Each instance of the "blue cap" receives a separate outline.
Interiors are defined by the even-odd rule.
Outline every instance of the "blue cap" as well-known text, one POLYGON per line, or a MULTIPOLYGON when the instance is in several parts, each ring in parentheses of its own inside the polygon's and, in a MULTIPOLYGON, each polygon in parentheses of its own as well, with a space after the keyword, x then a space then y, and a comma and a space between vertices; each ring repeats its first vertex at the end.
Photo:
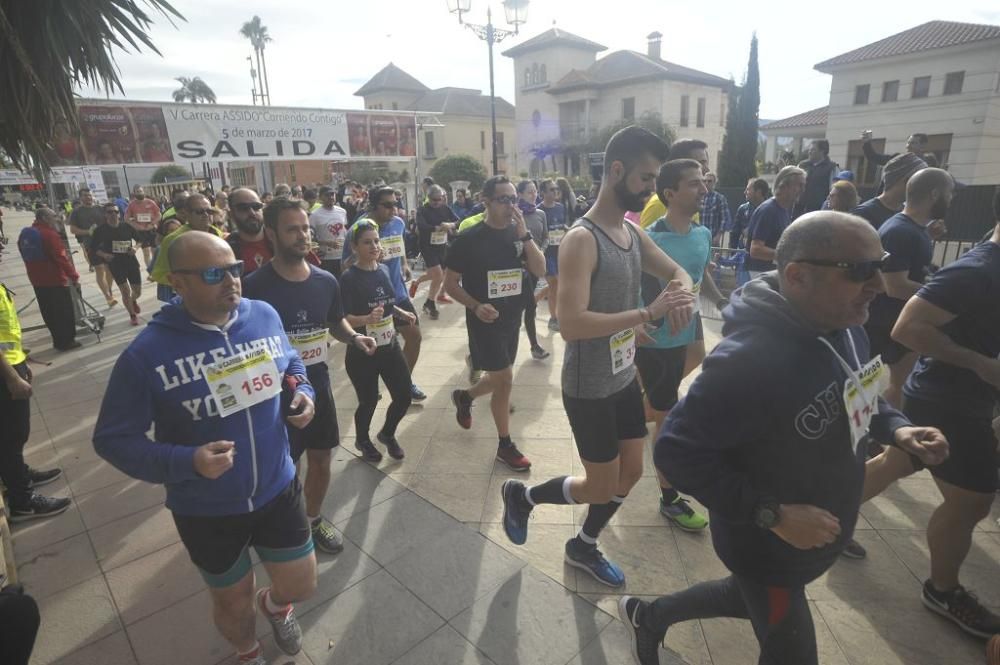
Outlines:
POLYGON ((854 172, 850 170, 842 170, 834 176, 833 181, 846 180, 853 183, 855 178, 854 172))

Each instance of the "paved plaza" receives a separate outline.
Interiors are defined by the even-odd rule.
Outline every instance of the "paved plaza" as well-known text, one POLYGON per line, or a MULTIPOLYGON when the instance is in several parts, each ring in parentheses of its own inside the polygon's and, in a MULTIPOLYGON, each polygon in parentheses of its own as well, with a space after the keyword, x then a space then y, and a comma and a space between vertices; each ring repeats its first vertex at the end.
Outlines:
MULTIPOLYGON (((526 546, 509 545, 501 527, 500 484, 513 476, 532 481, 581 471, 559 393, 563 340, 546 329, 547 308, 539 308, 540 343, 554 353, 545 361, 531 360, 524 340, 514 374, 512 437, 534 464, 529 474, 515 474, 494 461, 496 435, 485 401, 475 406, 471 431, 458 428, 450 401, 451 389, 467 385, 465 318, 459 305, 448 305, 438 321, 423 320, 424 344, 415 379, 429 399, 410 409, 397 434, 407 459, 371 465, 355 456, 353 414, 357 399, 343 369, 343 348, 332 354, 331 369, 343 445, 334 455, 333 478, 323 511, 346 535, 346 551, 335 557, 319 553, 318 592, 296 608, 305 633, 303 651, 295 658, 279 655, 270 637, 262 642, 271 662, 322 665, 625 665, 630 663, 627 634, 615 616, 617 595, 562 561, 563 545, 581 525, 586 507, 541 506, 533 512, 526 546)), ((74 497, 73 506, 61 516, 13 527, 16 556, 21 581, 40 604, 42 619, 33 665, 209 665, 236 662, 230 648, 214 630, 208 591, 186 554, 165 507, 163 488, 127 478, 96 456, 90 439, 103 394, 115 359, 136 334, 121 306, 106 310, 93 278, 77 253, 85 296, 109 317, 101 342, 82 334, 83 349, 57 355, 45 329, 24 334, 35 363, 32 435, 25 453, 31 466, 64 468, 64 479, 44 488, 47 494, 74 497)), ((961 665, 984 662, 983 645, 921 607, 919 590, 929 568, 923 528, 940 495, 926 472, 903 481, 863 508, 856 539, 869 550, 866 561, 844 560, 807 588, 823 665, 961 665)), ((652 597, 724 575, 707 533, 689 534, 670 527, 658 512, 656 479, 647 459, 646 473, 601 538, 604 551, 626 571, 629 594, 652 597)), ((697 665, 745 665, 756 662, 758 648, 748 622, 710 620, 679 625, 669 632, 661 662, 697 665)), ((1000 506, 978 527, 962 579, 994 610, 1000 610, 1000 506)), ((32 296, 14 241, 30 216, 7 211, 5 228, 12 242, 0 261, 0 275, 23 308, 32 296)), ((144 317, 157 310, 154 289, 147 283, 141 303, 144 317)), ((23 327, 42 323, 33 304, 22 313, 23 327)), ((719 321, 707 323, 709 344, 718 341, 719 321)), ((258 634, 269 637, 270 628, 259 618, 258 634)), ((387 399, 374 419, 379 426, 387 399)))

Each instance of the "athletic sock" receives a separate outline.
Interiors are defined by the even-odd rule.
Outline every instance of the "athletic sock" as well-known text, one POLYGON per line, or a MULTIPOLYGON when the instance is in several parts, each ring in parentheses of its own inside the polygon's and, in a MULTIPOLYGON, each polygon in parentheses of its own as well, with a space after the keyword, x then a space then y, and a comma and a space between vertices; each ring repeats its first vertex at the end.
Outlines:
POLYGON ((572 505, 576 503, 573 499, 570 493, 569 488, 571 477, 567 476, 564 476, 551 479, 543 483, 527 489, 525 493, 528 503, 532 505, 543 504, 572 505))
POLYGON ((513 443, 510 436, 508 435, 499 437, 498 448, 507 448, 513 446, 513 443))
POLYGON ((590 544, 594 544, 602 530, 608 523, 620 507, 626 497, 618 495, 613 497, 611 501, 605 504, 590 504, 587 515, 578 537, 584 542, 590 544))
POLYGON ((291 602, 283 606, 276 605, 273 601, 271 595, 271 590, 269 587, 264 594, 264 607, 267 612, 272 615, 278 615, 287 614, 291 608, 291 602))
POLYGON ((319 525, 321 521, 322 515, 313 517, 307 515, 307 520, 309 521, 310 525, 314 527, 319 525))
POLYGON ((672 488, 662 488, 661 486, 661 491, 663 503, 668 505, 672 504, 679 496, 678 492, 672 488))
POLYGON ((255 642, 254 646, 250 650, 243 652, 239 651, 237 652, 238 660, 241 662, 246 662, 251 661, 256 658, 260 655, 260 646, 259 642, 255 642))

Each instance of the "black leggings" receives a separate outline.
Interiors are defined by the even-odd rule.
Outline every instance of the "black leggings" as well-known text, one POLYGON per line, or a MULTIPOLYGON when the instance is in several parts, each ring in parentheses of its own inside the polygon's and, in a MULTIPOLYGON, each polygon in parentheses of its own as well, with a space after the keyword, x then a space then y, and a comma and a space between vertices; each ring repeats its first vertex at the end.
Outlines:
POLYGON ((66 349, 75 342, 76 330, 76 318, 74 306, 70 289, 76 287, 34 287, 37 302, 44 322, 52 337, 54 348, 62 350, 66 349))
POLYGON ((391 345, 380 347, 372 357, 352 346, 347 348, 345 359, 345 369, 355 389, 359 404, 354 414, 357 441, 370 440, 369 428, 378 402, 378 381, 380 376, 389 391, 392 400, 387 410, 386 419, 381 431, 389 436, 394 436, 398 425, 410 406, 412 397, 411 392, 412 381, 406 361, 397 342, 393 341, 391 345))
POLYGON ((732 576, 723 579, 698 584, 684 591, 657 599, 642 614, 640 621, 643 626, 661 637, 671 625, 684 621, 720 617, 750 619, 761 650, 758 665, 818 665, 818 659, 814 626, 803 587, 786 588, 765 586, 744 577, 732 576))
POLYGON ((525 271, 522 286, 522 294, 525 299, 524 322, 525 329, 531 348, 538 347, 536 327, 536 315, 537 305, 535 299, 535 289, 539 279, 527 271, 525 271))
MULTIPOLYGON (((0 384, 0 458, 0 477, 8 490, 8 503, 21 507, 31 496, 30 482, 26 465, 23 456, 23 450, 30 435, 30 403, 28 399, 13 400, 6 384, 0 384)), ((27 377, 27 362, 21 362, 13 368, 22 379, 27 377)))

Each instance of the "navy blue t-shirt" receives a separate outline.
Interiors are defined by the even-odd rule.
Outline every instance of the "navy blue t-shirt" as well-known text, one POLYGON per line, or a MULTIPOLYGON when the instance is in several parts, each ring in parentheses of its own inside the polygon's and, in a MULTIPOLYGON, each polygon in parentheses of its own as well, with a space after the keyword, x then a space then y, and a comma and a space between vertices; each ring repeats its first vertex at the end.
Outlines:
MULTIPOLYGON (((374 309, 379 306, 383 307, 384 315, 389 315, 397 302, 388 269, 384 264, 378 264, 376 271, 365 270, 353 265, 341 275, 341 286, 344 303, 344 310, 346 314, 354 316, 367 316, 374 309)), ((357 332, 365 334, 365 325, 356 327, 357 332)))
POLYGON ((896 214, 896 211, 892 210, 885 205, 876 197, 862 203, 854 208, 851 213, 866 219, 878 231, 884 222, 896 214))
MULTIPOLYGON (((986 242, 974 248, 957 260, 938 271, 930 281, 922 287, 916 296, 956 316, 941 329, 956 344, 991 358, 1000 357, 1000 275, 1000 246, 993 242, 986 242)), ((932 401, 952 407, 956 410, 977 417, 992 418, 994 409, 1000 402, 1000 391, 979 378, 973 371, 955 366, 934 358, 922 356, 904 386, 904 393, 910 397, 932 401)))
MULTIPOLYGON (((537 207, 546 215, 547 227, 550 230, 564 229, 567 223, 567 218, 566 209, 562 204, 557 202, 550 208, 540 205, 537 207)), ((558 255, 558 245, 554 245, 547 247, 545 251, 546 255, 558 255)))
MULTIPOLYGON (((775 249, 783 232, 791 222, 790 210, 783 209, 773 197, 764 202, 753 212, 748 228, 746 245, 749 249, 754 240, 763 241, 768 248, 775 249)), ((756 272, 774 270, 776 266, 773 262, 753 258, 748 256, 746 264, 747 270, 756 272)))
MULTIPOLYGON (((270 262, 243 279, 242 293, 244 297, 265 301, 277 310, 286 333, 299 333, 338 326, 344 315, 340 287, 336 278, 328 272, 311 265, 309 278, 301 282, 288 281, 278 274, 270 262)), ((328 385, 330 381, 327 367, 325 363, 307 365, 307 377, 317 387, 328 385)))
MULTIPOLYGON (((919 225, 908 216, 902 213, 897 213, 885 222, 878 230, 883 249, 891 255, 882 269, 886 273, 906 271, 908 279, 922 284, 926 279, 933 255, 932 241, 925 227, 919 225)), ((893 325, 905 304, 905 300, 893 298, 884 293, 878 295, 870 307, 870 319, 873 323, 881 325, 893 325)))

